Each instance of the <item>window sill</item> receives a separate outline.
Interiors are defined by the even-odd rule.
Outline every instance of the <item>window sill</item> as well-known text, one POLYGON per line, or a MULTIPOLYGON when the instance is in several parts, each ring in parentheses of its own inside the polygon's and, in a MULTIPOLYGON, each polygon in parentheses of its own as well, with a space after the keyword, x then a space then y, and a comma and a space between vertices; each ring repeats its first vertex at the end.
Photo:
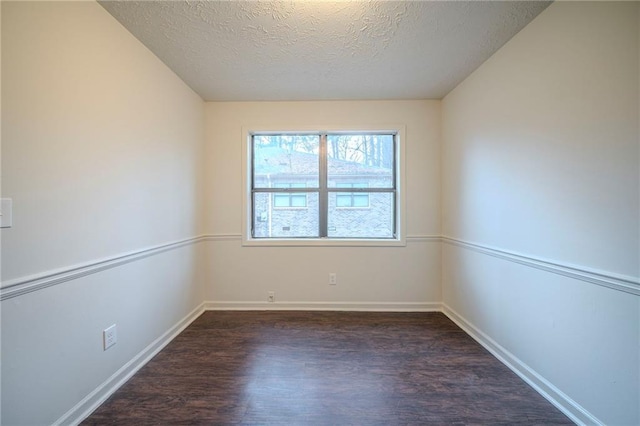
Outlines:
POLYGON ((246 246, 281 247, 403 247, 407 245, 405 239, 356 239, 308 238, 291 239, 289 238, 261 238, 257 239, 251 238, 248 239, 244 238, 242 245, 246 246))

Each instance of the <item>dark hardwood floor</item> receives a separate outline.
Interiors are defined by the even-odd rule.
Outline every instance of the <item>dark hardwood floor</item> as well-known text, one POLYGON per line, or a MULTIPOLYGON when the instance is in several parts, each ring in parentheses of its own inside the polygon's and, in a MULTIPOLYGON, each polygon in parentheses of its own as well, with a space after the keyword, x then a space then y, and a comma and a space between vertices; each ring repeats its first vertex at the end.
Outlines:
POLYGON ((297 425, 353 425, 500 424, 556 425, 573 423, 441 313, 295 312, 262 312, 206 312, 175 339, 89 417, 82 425, 194 424, 297 425))

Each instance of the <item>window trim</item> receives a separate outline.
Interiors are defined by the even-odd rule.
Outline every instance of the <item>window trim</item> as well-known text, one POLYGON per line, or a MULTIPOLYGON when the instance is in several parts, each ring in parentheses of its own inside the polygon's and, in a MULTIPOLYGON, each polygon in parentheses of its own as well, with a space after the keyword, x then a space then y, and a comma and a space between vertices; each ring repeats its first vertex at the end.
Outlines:
POLYGON ((284 125, 254 125, 242 127, 242 246, 377 246, 406 246, 406 199, 405 195, 406 181, 406 135, 405 125, 387 125, 383 126, 373 125, 346 126, 340 125, 305 126, 284 125), (253 134, 283 134, 281 133, 298 134, 316 134, 321 133, 338 134, 367 133, 392 133, 396 134, 395 153, 396 160, 395 171, 395 187, 396 204, 395 208, 396 234, 395 238, 330 238, 326 237, 314 238, 252 238, 251 233, 252 205, 251 201, 252 161, 253 163, 251 148, 253 134))

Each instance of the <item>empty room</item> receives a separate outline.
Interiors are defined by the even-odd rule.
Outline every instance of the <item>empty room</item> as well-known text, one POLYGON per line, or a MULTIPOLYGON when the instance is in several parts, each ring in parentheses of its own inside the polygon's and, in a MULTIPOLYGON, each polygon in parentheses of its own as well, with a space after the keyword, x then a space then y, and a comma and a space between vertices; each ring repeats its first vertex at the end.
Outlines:
POLYGON ((1 32, 1 154, 0 421, 1 425, 200 424, 366 425, 451 424, 525 424, 640 425, 640 2, 526 1, 0 1, 1 32))

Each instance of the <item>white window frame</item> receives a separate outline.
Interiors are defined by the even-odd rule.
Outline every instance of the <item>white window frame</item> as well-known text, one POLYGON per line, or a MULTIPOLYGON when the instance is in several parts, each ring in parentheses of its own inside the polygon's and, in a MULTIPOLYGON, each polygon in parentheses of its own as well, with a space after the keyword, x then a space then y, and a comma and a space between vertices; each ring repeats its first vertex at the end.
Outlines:
POLYGON ((406 246, 406 199, 405 195, 406 181, 406 159, 405 155, 406 139, 405 125, 371 126, 373 125, 347 126, 325 125, 323 126, 251 125, 242 127, 242 246, 406 246), (252 207, 251 198, 251 177, 252 163, 251 153, 252 135, 257 134, 308 134, 327 133, 331 134, 342 133, 392 133, 396 135, 395 151, 396 163, 395 167, 396 191, 396 204, 395 208, 396 234, 395 238, 288 238, 253 238, 251 234, 252 207))

